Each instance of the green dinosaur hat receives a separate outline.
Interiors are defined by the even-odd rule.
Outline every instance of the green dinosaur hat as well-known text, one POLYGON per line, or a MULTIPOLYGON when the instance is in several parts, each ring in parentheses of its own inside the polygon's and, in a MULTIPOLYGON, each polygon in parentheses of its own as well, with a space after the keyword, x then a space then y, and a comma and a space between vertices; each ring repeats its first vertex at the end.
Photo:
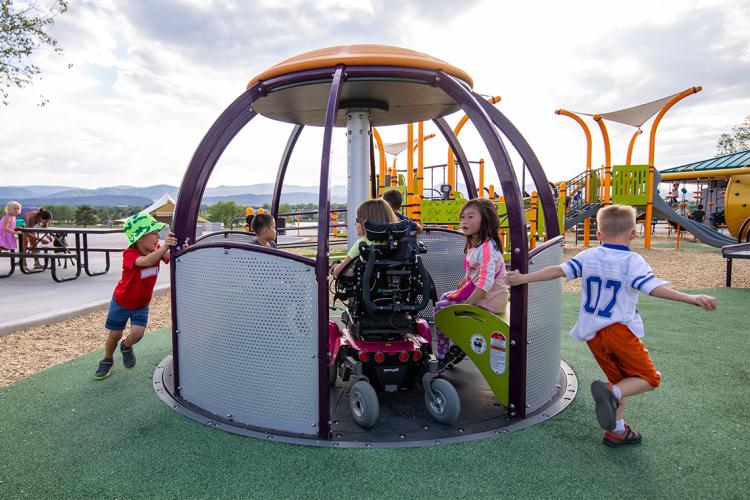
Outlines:
POLYGON ((159 231, 166 225, 158 221, 148 213, 138 213, 128 218, 123 227, 125 233, 128 238, 130 247, 134 244, 143 236, 154 231, 159 231))

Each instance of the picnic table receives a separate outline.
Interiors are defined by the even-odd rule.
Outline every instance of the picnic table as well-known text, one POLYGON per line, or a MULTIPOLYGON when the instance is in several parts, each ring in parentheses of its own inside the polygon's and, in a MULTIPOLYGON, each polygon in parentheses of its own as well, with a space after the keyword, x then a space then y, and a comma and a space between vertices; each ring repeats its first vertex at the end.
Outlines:
POLYGON ((750 259, 750 243, 746 242, 747 243, 739 243, 722 247, 722 256, 727 259, 725 284, 727 288, 731 287, 732 273, 732 259, 750 259))
POLYGON ((7 257, 10 261, 10 269, 8 273, 0 276, 0 278, 7 278, 14 274, 16 267, 24 274, 34 274, 51 269, 52 278, 56 282, 63 282, 77 279, 83 271, 89 276, 95 276, 105 274, 110 270, 110 252, 122 252, 124 248, 91 247, 88 239, 96 235, 122 233, 122 229, 106 228, 74 228, 52 227, 36 227, 32 228, 16 227, 22 232, 18 237, 19 243, 18 250, 13 251, 5 250, 0 251, 0 258, 7 257), (92 269, 90 255, 94 253, 105 253, 105 265, 103 270, 96 271, 92 269), (59 270, 61 262, 71 262, 75 267, 75 275, 61 277, 59 270), (29 247, 25 245, 23 233, 35 233, 38 241, 29 247), (28 268, 25 261, 29 258, 43 260, 42 268, 28 268), (43 246, 42 242, 46 239, 51 242, 53 246, 43 246), (67 238, 72 236, 72 242, 67 238))

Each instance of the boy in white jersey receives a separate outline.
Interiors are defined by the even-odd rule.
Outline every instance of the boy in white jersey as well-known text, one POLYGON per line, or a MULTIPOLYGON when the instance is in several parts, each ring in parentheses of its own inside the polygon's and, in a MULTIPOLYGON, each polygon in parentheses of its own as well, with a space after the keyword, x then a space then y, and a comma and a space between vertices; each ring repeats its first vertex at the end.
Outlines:
POLYGON ((643 324, 636 307, 639 292, 656 297, 688 303, 713 311, 717 308, 716 298, 705 295, 691 295, 673 290, 655 276, 650 267, 639 254, 631 251, 628 245, 636 236, 635 211, 631 206, 613 205, 600 209, 597 214, 597 237, 603 244, 599 247, 585 250, 560 266, 550 266, 538 271, 524 275, 514 271, 507 272, 506 281, 513 286, 565 277, 569 280, 582 277, 581 306, 578 319, 570 335, 586 342, 599 365, 607 376, 609 383, 598 381, 592 382, 591 391, 595 402, 597 420, 605 432, 603 442, 614 447, 641 442, 641 435, 624 422, 624 399, 659 387, 661 378, 641 340, 644 334, 643 324))

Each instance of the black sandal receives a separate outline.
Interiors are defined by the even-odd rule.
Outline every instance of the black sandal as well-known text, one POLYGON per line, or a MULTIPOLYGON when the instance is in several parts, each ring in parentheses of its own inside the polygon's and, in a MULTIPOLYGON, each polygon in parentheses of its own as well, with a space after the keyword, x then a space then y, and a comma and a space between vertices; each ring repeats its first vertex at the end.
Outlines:
POLYGON ((633 444, 638 444, 641 442, 642 438, 641 434, 637 431, 632 429, 628 424, 625 424, 625 432, 621 434, 617 434, 611 431, 605 432, 603 439, 603 443, 611 447, 616 447, 633 444))

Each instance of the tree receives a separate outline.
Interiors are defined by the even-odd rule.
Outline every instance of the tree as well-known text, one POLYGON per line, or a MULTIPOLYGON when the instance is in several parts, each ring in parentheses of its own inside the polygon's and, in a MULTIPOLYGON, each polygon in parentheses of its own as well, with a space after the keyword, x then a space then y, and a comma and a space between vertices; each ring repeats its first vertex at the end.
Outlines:
POLYGON ((239 205, 233 201, 227 201, 225 202, 218 202, 208 207, 208 220, 212 222, 222 222, 225 227, 230 227, 232 218, 244 216, 246 207, 239 205))
POLYGON ((91 206, 87 205, 79 205, 76 209, 74 218, 77 225, 81 225, 84 227, 95 224, 99 221, 98 220, 91 206))
POLYGON ((47 205, 44 207, 52 213, 53 219, 56 223, 70 222, 75 220, 75 209, 68 205, 47 205))
POLYGON ((719 138, 717 145, 717 156, 733 153, 750 149, 750 115, 748 115, 743 122, 739 125, 732 127, 732 134, 723 133, 719 138))
MULTIPOLYGON (((40 68, 28 61, 34 51, 45 47, 52 48, 56 53, 61 54, 63 50, 58 46, 58 42, 46 32, 53 25, 56 16, 63 13, 67 10, 67 0, 52 0, 48 8, 39 7, 36 2, 13 0, 0 0, 0 92, 3 104, 8 105, 9 89, 13 87, 22 88, 30 85, 41 72, 40 68)), ((43 106, 49 101, 43 97, 39 106, 43 106)))

